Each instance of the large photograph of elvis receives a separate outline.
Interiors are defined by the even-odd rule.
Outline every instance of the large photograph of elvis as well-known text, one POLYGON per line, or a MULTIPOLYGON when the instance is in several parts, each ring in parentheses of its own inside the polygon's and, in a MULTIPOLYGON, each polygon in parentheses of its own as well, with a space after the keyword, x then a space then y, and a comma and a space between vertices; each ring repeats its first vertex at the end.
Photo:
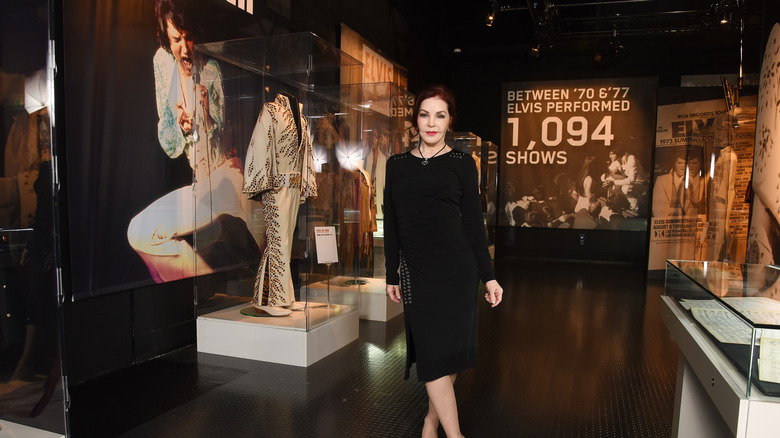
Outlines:
POLYGON ((707 206, 706 196, 707 192, 707 179, 703 172, 704 150, 703 145, 689 145, 685 146, 658 147, 656 154, 656 161, 654 169, 654 181, 652 201, 652 216, 656 218, 663 217, 697 217, 701 214, 706 214, 707 206))
POLYGON ((702 233, 708 207, 707 197, 709 188, 708 177, 705 167, 704 146, 699 142, 694 144, 667 146, 657 146, 656 153, 652 199, 651 237, 648 266, 650 270, 663 269, 666 259, 701 260, 706 246, 702 233))
MULTIPOLYGON (((619 97, 623 99, 621 110, 581 111, 556 111, 559 105, 542 101, 534 113, 504 114, 505 119, 517 117, 519 127, 505 124, 501 142, 501 167, 499 186, 499 226, 646 231, 649 213, 650 169, 653 135, 653 114, 655 110, 655 81, 644 78, 608 79, 556 82, 504 84, 505 91, 510 88, 525 90, 540 89, 569 90, 569 102, 576 106, 577 89, 621 90, 619 97), (541 144, 540 138, 546 135, 562 139, 556 146, 541 144), (513 138, 506 129, 517 129, 517 147, 512 147, 513 138), (554 160, 544 160, 545 154, 556 153, 554 160), (560 126, 559 134, 550 132, 560 126), (607 134, 607 142, 601 134, 607 134)), ((582 108, 591 103, 595 109, 604 101, 594 103, 581 100, 582 108)))
MULTIPOLYGON (((193 183, 176 189, 154 201, 130 221, 127 232, 128 242, 143 260, 155 282, 165 282, 214 272, 214 267, 202 255, 227 236, 223 229, 237 223, 248 232, 256 246, 249 249, 259 250, 264 238, 262 223, 252 220, 258 215, 257 204, 242 193, 244 165, 225 129, 225 94, 219 62, 193 50, 195 42, 202 39, 202 24, 198 20, 197 10, 185 0, 156 0, 156 34, 160 45, 153 58, 156 105, 158 119, 157 132, 160 147, 171 158, 186 156, 194 174, 193 183)), ((239 232, 235 236, 242 240, 247 233, 239 232)))
POLYGON ((62 46, 68 74, 64 76, 64 121, 67 149, 66 172, 70 269, 73 294, 76 300, 254 264, 261 255, 262 222, 248 222, 250 205, 241 192, 243 158, 261 101, 248 110, 236 103, 237 85, 224 80, 226 64, 199 56, 193 48, 199 43, 288 32, 266 24, 274 17, 262 3, 256 6, 253 14, 222 0, 145 0, 136 3, 117 0, 71 0, 63 11, 63 32, 68 35, 62 46))

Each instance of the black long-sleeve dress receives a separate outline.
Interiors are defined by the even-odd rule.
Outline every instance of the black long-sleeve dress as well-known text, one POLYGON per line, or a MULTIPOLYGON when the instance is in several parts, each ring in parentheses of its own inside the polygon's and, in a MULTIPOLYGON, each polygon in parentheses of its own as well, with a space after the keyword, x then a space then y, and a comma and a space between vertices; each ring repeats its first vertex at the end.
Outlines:
POLYGON ((459 151, 452 151, 429 159, 427 164, 409 152, 393 156, 387 161, 384 200, 384 223, 387 284, 401 286, 406 331, 407 355, 405 378, 409 377, 411 364, 416 362, 418 379, 425 382, 475 366, 478 359, 477 330, 477 304, 479 281, 487 282, 495 277, 488 249, 478 190, 476 167, 472 157, 459 151))

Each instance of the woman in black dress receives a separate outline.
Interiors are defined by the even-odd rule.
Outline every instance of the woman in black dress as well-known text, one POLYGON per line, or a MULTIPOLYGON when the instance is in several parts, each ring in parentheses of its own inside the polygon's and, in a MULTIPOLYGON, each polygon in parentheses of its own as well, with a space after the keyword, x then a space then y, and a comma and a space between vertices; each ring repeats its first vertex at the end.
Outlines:
POLYGON ((471 156, 454 150, 445 143, 445 136, 455 117, 455 107, 452 93, 444 87, 436 86, 425 90, 417 96, 413 112, 421 140, 418 147, 409 152, 393 156, 387 161, 384 201, 384 224, 387 277, 386 293, 394 302, 403 302, 407 347, 406 379, 412 363, 416 362, 418 379, 425 383, 429 398, 429 409, 422 431, 422 437, 436 437, 440 421, 448 437, 461 437, 453 385, 457 372, 475 366, 478 358, 477 337, 477 294, 480 279, 486 284, 485 298, 494 308, 501 302, 503 291, 495 278, 489 253, 479 198, 476 166, 471 156))

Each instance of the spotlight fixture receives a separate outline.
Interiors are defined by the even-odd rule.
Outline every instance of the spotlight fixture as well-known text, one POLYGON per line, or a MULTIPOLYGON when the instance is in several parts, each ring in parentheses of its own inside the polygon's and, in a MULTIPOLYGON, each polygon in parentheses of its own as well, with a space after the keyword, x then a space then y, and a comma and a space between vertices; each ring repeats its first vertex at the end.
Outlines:
POLYGON ((529 55, 530 56, 534 58, 539 58, 540 54, 540 52, 541 44, 537 44, 536 46, 530 49, 528 53, 529 55))
POLYGON ((534 36, 538 44, 546 48, 552 47, 558 39, 560 31, 557 20, 558 16, 558 8, 547 0, 542 2, 533 4, 533 9, 529 6, 531 17, 534 22, 534 36))
POLYGON ((605 64, 616 60, 622 57, 625 53, 625 49, 621 42, 616 30, 613 30, 613 36, 605 49, 595 52, 594 59, 597 64, 605 64))
POLYGON ((491 28, 496 17, 498 10, 498 4, 497 0, 493 0, 489 3, 491 3, 490 7, 486 20, 486 26, 491 28))
POLYGON ((616 60, 622 57, 625 53, 625 49, 622 44, 610 44, 610 46, 604 50, 596 52, 594 56, 594 60, 599 64, 605 64, 616 60))
POLYGON ((740 0, 719 0, 712 4, 710 12, 714 19, 722 25, 726 25, 732 22, 733 12, 740 10, 740 0))

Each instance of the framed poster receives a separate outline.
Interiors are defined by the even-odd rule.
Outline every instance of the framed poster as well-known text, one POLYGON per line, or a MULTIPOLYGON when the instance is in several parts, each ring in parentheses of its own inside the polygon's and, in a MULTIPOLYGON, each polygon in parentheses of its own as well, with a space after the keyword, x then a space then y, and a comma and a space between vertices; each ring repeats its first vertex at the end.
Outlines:
POLYGON ((657 78, 621 78, 560 81, 504 83, 502 94, 501 171, 499 177, 499 204, 503 210, 498 222, 498 226, 629 230, 646 231, 654 128, 657 78))

